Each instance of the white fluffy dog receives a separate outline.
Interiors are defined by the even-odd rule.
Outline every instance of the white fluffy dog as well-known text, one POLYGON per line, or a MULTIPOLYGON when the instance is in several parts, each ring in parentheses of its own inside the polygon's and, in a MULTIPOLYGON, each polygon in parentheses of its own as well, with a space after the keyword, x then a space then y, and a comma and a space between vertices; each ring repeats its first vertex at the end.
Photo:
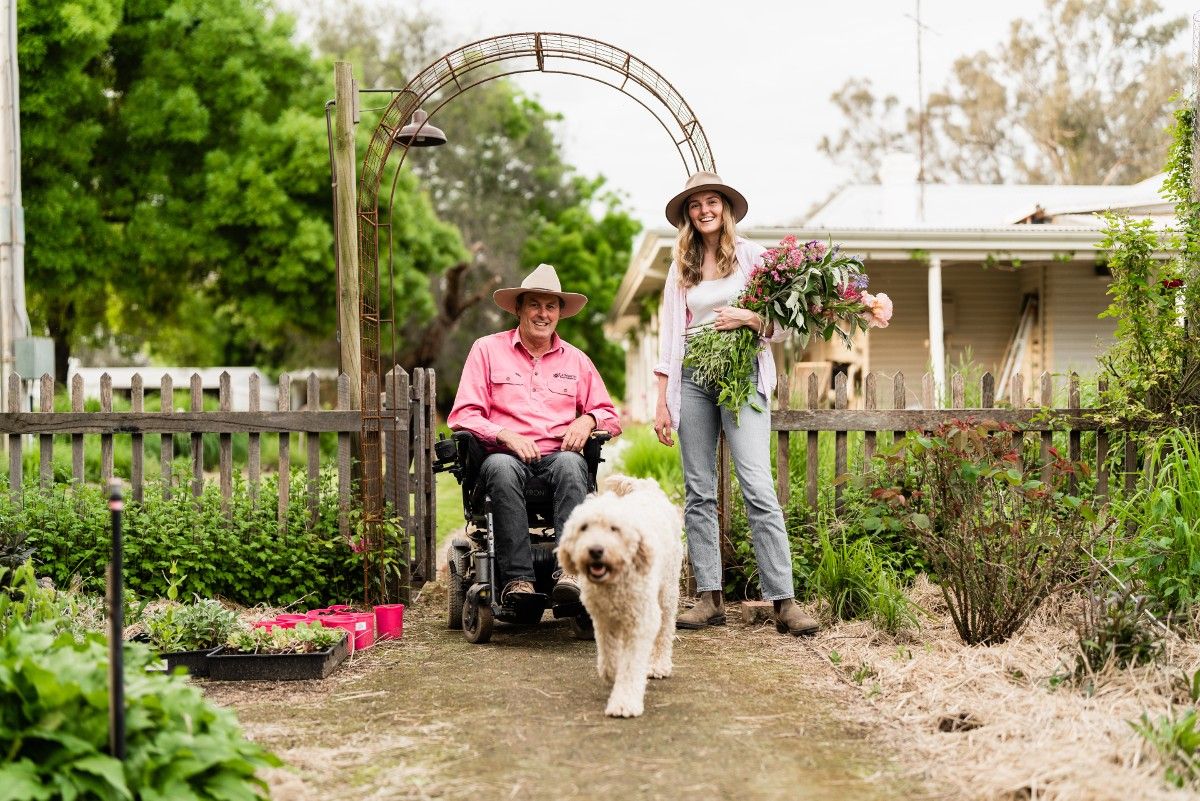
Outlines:
POLYGON ((682 557, 681 515, 655 481, 616 475, 607 478, 604 493, 587 498, 570 515, 556 553, 563 570, 580 578, 582 600, 593 621, 597 648, 597 669, 602 680, 614 683, 604 713, 620 718, 642 715, 647 678, 665 678, 672 672, 672 650, 682 557))

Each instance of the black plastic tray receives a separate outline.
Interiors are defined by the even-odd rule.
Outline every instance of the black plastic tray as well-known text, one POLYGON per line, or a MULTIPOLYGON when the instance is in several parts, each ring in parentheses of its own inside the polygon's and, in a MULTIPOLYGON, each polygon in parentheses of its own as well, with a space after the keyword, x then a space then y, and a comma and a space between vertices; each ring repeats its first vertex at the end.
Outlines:
POLYGON ((270 681, 309 680, 326 678, 348 655, 348 643, 345 636, 338 644, 325 651, 307 654, 248 654, 226 651, 223 645, 208 656, 208 675, 212 680, 223 681, 249 680, 270 681))
POLYGON ((183 666, 190 675, 198 677, 205 677, 209 675, 208 664, 208 656, 217 648, 208 648, 201 650, 174 652, 161 654, 166 663, 168 673, 173 672, 177 666, 183 666))

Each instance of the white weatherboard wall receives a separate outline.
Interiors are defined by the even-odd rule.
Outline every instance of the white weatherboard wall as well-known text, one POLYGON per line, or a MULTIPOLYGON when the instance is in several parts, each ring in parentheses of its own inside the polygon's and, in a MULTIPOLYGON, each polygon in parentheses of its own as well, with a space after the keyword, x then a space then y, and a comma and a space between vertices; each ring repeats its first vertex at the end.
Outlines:
POLYGON ((1098 318, 1098 313, 1108 307, 1110 300, 1107 295, 1108 277, 1097 277, 1091 264, 1069 263, 1052 265, 1046 272, 1046 303, 1049 325, 1048 336, 1052 371, 1058 374, 1066 374, 1073 370, 1081 375, 1095 375, 1100 369, 1097 359, 1113 342, 1116 323, 1114 318, 1098 318))

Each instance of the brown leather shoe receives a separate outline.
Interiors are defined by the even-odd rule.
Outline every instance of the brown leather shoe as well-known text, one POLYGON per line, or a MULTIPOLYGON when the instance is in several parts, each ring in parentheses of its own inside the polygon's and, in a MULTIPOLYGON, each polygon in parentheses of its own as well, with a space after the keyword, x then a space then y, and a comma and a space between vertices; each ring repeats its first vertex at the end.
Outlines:
POLYGON ((725 625, 726 619, 723 597, 719 592, 704 592, 693 607, 678 616, 676 623, 677 629, 698 629, 710 626, 725 625), (718 601, 712 600, 716 594, 718 601))
POLYGON ((509 602, 510 596, 534 594, 535 590, 534 585, 530 581, 523 579, 516 579, 508 583, 504 588, 501 594, 501 603, 505 604, 509 602))
POLYGON ((575 576, 559 571, 553 576, 556 581, 551 593, 552 600, 557 604, 563 605, 573 603, 579 603, 581 599, 581 593, 579 581, 575 576))
POLYGON ((775 613, 776 630, 782 634, 790 634, 794 636, 811 636, 819 630, 819 624, 817 620, 802 611, 793 599, 785 599, 775 613))

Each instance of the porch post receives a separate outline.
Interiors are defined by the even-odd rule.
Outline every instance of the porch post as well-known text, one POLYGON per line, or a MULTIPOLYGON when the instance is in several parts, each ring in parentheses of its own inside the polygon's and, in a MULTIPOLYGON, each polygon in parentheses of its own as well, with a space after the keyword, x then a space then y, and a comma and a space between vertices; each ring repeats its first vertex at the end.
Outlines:
POLYGON ((932 373, 937 401, 940 405, 946 385, 943 317, 942 310, 942 277, 940 256, 934 254, 929 258, 927 287, 928 291, 929 351, 932 373))

